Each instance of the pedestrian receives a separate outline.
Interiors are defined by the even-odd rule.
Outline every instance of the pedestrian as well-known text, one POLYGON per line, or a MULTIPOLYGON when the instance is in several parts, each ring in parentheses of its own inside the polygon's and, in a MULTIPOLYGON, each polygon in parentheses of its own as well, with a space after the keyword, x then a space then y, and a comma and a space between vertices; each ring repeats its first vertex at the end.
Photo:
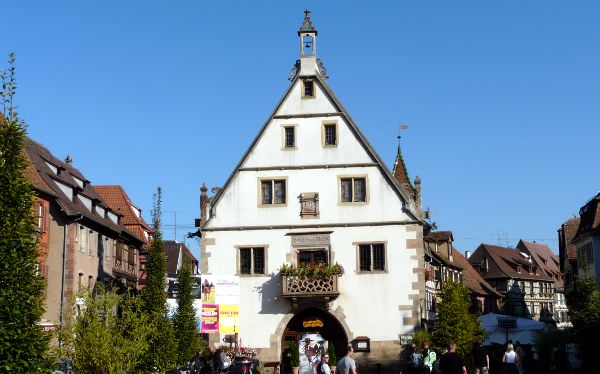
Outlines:
POLYGON ((519 374, 519 369, 518 365, 519 359, 518 354, 514 351, 513 344, 508 342, 506 350, 504 354, 502 361, 504 364, 504 372, 507 374, 519 374))
POLYGON ((488 373, 490 367, 489 362, 489 357, 488 353, 481 340, 476 343, 473 351, 473 355, 474 373, 477 374, 481 374, 488 373))
POLYGON ((338 360, 335 374, 357 374, 356 367, 356 363, 352 357, 354 352, 352 346, 348 346, 346 355, 342 359, 338 360))
POLYGON ((408 374, 421 374, 423 369, 423 354, 417 350, 417 347, 415 343, 411 343, 410 347, 410 351, 408 361, 408 374))
POLYGON ((317 366, 316 373, 319 374, 331 374, 331 371, 329 365, 329 355, 330 354, 326 353, 325 354, 321 356, 321 360, 317 366))
POLYGON ((441 356, 442 358, 447 352, 447 348, 444 348, 441 353, 433 363, 432 370, 432 374, 441 374, 440 365, 441 356))
POLYGON ((436 352, 432 349, 429 346, 428 342, 424 341, 422 345, 423 364, 423 368, 422 373, 427 374, 428 374, 432 373, 433 367, 433 365, 436 360, 436 352))
POLYGON ((465 363, 456 351, 456 344, 451 342, 448 346, 448 352, 441 357, 440 364, 440 370, 442 374, 467 374, 465 363))

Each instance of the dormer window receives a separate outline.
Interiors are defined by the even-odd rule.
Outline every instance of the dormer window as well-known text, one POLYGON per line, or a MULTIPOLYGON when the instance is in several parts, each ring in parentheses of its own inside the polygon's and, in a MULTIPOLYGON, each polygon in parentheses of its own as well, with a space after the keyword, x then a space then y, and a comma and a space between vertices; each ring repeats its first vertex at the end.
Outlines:
POLYGON ((302 80, 302 98, 314 98, 315 96, 315 92, 314 81, 309 79, 306 79, 302 80))
POLYGON ((520 274, 521 272, 521 267, 522 266, 518 265, 516 267, 516 272, 520 274))
POLYGON ((46 165, 50 168, 55 175, 58 175, 59 171, 58 167, 53 164, 49 162, 45 161, 46 165))

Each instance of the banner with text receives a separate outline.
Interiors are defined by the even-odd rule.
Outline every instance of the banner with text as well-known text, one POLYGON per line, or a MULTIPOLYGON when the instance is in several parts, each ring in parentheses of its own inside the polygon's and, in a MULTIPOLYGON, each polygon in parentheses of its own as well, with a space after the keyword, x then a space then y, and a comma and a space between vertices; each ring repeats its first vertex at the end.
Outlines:
POLYGON ((238 276, 224 275, 203 275, 201 290, 202 310, 202 333, 233 333, 238 332, 239 312, 240 284, 238 276), (206 326, 205 311, 208 319, 216 318, 213 324, 206 326), (216 310, 216 316, 208 315, 216 310))

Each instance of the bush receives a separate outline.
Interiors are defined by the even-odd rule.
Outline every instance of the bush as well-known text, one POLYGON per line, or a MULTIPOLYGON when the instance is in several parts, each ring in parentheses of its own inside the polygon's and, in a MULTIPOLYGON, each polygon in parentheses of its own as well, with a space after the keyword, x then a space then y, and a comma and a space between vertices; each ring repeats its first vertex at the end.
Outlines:
POLYGON ((290 361, 290 365, 293 367, 299 367, 300 363, 299 348, 298 344, 294 342, 291 342, 287 344, 286 350, 286 354, 289 355, 290 361))
POLYGON ((330 358, 329 359, 329 364, 330 366, 334 366, 337 364, 337 360, 334 346, 331 342, 328 346, 328 352, 327 352, 330 358))

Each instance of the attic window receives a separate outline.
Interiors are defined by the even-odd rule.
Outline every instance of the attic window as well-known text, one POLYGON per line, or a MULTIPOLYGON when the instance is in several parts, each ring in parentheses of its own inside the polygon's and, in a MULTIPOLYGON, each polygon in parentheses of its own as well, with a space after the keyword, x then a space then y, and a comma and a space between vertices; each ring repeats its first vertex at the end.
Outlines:
POLYGON ((80 188, 84 188, 85 184, 85 181, 79 178, 73 176, 73 178, 76 183, 80 188))
POLYGON ((535 270, 535 274, 538 275, 539 275, 539 270, 537 267, 535 270))
POLYGON ((59 171, 58 167, 53 164, 49 162, 45 161, 46 165, 50 168, 55 175, 57 175, 59 171))
POLYGON ((302 97, 305 98, 314 98, 315 96, 315 92, 314 81, 312 80, 302 80, 302 97))
POLYGON ((517 265, 516 268, 517 273, 521 273, 521 266, 519 265, 517 265))

